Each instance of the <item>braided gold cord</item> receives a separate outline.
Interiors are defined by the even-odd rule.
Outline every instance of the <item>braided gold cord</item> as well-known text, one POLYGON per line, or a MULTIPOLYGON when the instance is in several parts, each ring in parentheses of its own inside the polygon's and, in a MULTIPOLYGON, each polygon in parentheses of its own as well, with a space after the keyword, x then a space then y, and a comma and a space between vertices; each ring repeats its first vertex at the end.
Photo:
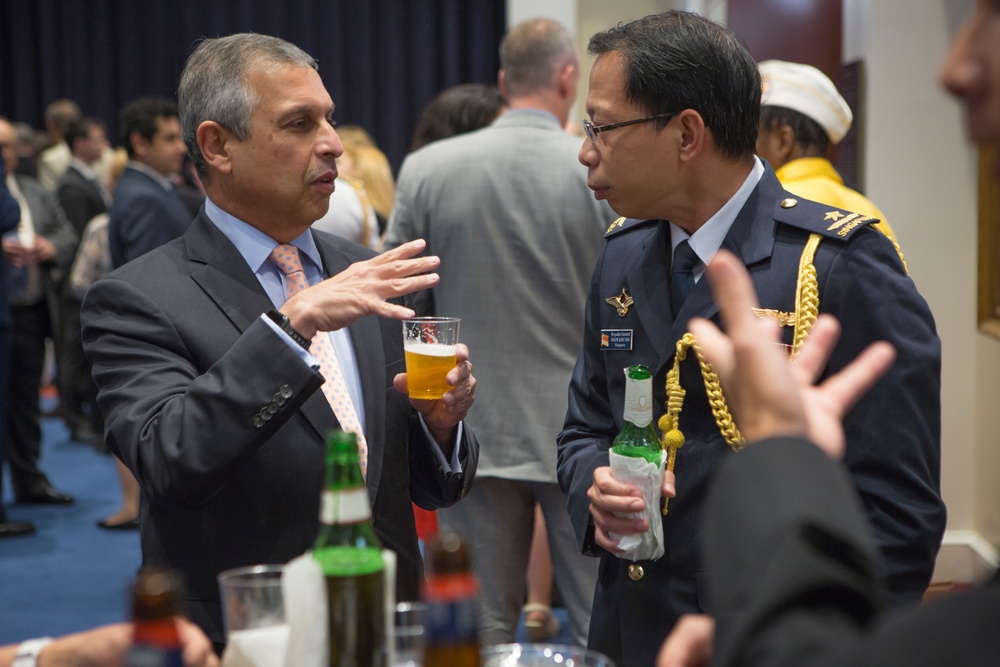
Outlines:
MULTIPOLYGON (((661 444, 668 453, 666 469, 673 472, 676 459, 676 450, 684 445, 684 436, 678 427, 686 391, 680 385, 680 364, 685 360, 689 349, 693 349, 701 371, 706 391, 706 397, 720 432, 728 446, 737 451, 743 449, 746 443, 732 417, 717 374, 704 357, 693 334, 688 332, 676 343, 674 363, 666 376, 666 411, 658 423, 661 433, 661 444)), ((822 238, 819 234, 811 234, 801 254, 796 289, 796 305, 792 357, 796 354, 799 348, 806 339, 819 314, 819 294, 817 273, 814 264, 815 253, 822 238)), ((663 515, 667 514, 667 498, 663 505, 663 515)))
POLYGON ((905 275, 909 276, 909 271, 902 251, 900 246, 896 240, 892 237, 888 237, 898 254, 903 266, 905 275))
POLYGON ((799 349, 808 336, 810 330, 818 316, 819 310, 818 279, 813 262, 816 250, 822 237, 818 234, 811 234, 800 258, 799 270, 796 288, 796 305, 794 333, 791 357, 795 358, 799 349))
MULTIPOLYGON (((707 399, 720 432, 728 445, 737 452, 744 447, 745 443, 730 413, 716 373, 705 359, 693 334, 687 332, 677 343, 673 368, 667 373, 666 382, 667 401, 666 406, 666 413, 659 423, 662 435, 664 448, 670 452, 680 446, 674 444, 676 436, 671 436, 672 441, 668 442, 668 434, 674 430, 679 430, 679 419, 684 399, 685 391, 680 385, 680 364, 686 357, 688 349, 693 349, 698 360, 706 390, 707 399)), ((671 461, 668 457, 668 470, 672 470, 671 461)))

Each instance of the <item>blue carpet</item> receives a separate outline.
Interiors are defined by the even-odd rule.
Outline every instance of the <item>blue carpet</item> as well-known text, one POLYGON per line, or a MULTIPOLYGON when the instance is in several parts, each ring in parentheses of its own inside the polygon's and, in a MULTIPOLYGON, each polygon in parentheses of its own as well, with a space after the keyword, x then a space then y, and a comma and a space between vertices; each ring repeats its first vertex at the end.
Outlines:
POLYGON ((43 419, 43 445, 40 465, 57 489, 75 496, 76 504, 68 506, 37 506, 12 504, 9 479, 4 484, 4 501, 9 519, 32 521, 38 532, 28 536, 0 540, 0 645, 38 636, 62 634, 125 619, 128 615, 128 588, 140 563, 138 531, 115 532, 99 529, 95 523, 116 511, 120 504, 120 489, 112 455, 95 452, 91 447, 71 442, 61 419, 43 419))
MULTIPOLYGON (((110 531, 99 529, 96 523, 117 510, 120 504, 120 491, 113 455, 97 453, 90 447, 70 441, 68 432, 60 419, 43 419, 42 456, 39 465, 57 489, 75 496, 76 504, 68 506, 12 505, 9 478, 4 482, 4 501, 9 519, 31 521, 36 525, 37 533, 27 536, 0 540, 0 645, 40 636, 59 635, 128 619, 128 589, 141 562, 138 531, 110 531)), ((560 632, 550 643, 571 644, 565 608, 555 608, 554 612, 561 624, 560 632)), ((522 618, 515 640, 525 642, 526 637, 522 618)))

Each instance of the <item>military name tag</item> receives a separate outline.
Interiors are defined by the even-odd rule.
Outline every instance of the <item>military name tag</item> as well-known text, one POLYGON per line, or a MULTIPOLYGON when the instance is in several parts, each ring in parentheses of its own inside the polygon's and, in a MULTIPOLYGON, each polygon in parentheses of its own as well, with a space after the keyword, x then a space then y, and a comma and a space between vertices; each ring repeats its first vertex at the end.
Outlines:
POLYGON ((606 329, 601 331, 600 345, 601 349, 606 351, 617 350, 632 350, 633 330, 629 329, 606 329))

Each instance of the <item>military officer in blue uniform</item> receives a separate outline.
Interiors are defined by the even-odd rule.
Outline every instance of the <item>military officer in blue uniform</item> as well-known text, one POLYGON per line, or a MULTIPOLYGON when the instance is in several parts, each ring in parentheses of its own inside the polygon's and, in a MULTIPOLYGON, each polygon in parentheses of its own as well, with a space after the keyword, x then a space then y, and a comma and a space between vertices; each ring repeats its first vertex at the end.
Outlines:
POLYGON ((652 666, 660 644, 681 612, 707 611, 698 558, 698 525, 702 502, 718 465, 743 445, 709 365, 701 363, 686 333, 690 317, 717 315, 703 268, 721 246, 734 252, 748 268, 760 299, 758 315, 780 321, 791 357, 819 311, 836 315, 844 330, 826 373, 834 373, 874 340, 891 341, 899 355, 894 367, 846 417, 846 462, 865 506, 882 556, 893 603, 917 603, 930 580, 946 519, 939 491, 940 429, 940 345, 929 308, 917 291, 895 246, 870 226, 875 220, 793 196, 782 188, 770 167, 754 155, 761 83, 754 61, 731 32, 697 15, 671 10, 596 34, 589 44, 596 59, 591 76, 581 160, 589 168, 588 185, 623 217, 612 225, 593 276, 586 311, 584 346, 570 386, 568 411, 559 442, 559 477, 583 552, 602 558, 588 645, 628 667, 652 666), (612 535, 642 532, 649 524, 617 515, 644 507, 634 488, 617 482, 610 476, 608 448, 622 425, 625 377, 621 369, 633 364, 644 364, 654 370, 654 420, 666 413, 668 374, 674 375, 667 427, 684 434, 672 474, 665 475, 663 493, 672 497, 663 524, 666 555, 655 561, 633 562, 622 556, 612 535))

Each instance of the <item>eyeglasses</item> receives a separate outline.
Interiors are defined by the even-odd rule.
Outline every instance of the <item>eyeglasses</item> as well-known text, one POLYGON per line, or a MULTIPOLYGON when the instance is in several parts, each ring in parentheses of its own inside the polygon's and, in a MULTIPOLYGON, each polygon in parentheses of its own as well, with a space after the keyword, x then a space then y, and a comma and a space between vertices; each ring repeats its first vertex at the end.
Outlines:
POLYGON ((675 111, 653 115, 642 118, 619 122, 601 125, 595 125, 589 120, 583 120, 582 122, 586 135, 592 142, 596 143, 598 134, 615 129, 623 127, 667 118, 671 118, 680 112, 675 111))

